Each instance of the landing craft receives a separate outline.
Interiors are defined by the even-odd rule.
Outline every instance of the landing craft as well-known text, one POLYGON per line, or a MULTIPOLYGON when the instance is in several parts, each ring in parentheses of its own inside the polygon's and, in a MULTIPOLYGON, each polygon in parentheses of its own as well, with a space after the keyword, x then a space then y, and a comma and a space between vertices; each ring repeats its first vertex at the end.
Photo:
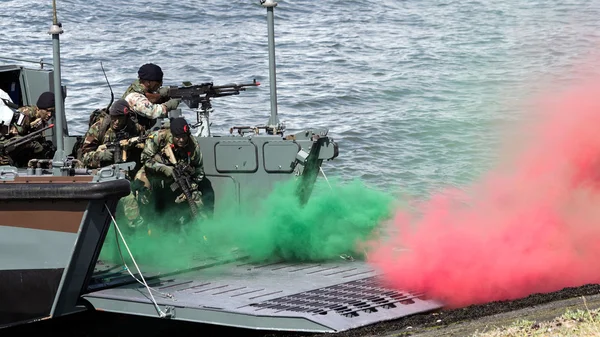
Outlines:
MULTIPOLYGON (((39 62, 39 69, 10 64, 0 67, 0 88, 9 94, 13 102, 19 105, 34 104, 40 92, 53 91, 56 99, 55 127, 45 136, 55 144, 56 151, 52 159, 31 161, 27 167, 0 166, 0 326, 5 327, 57 317, 85 310, 94 310, 262 330, 336 332, 440 308, 442 303, 425 299, 418 294, 387 289, 379 284, 376 272, 360 261, 349 260, 327 263, 290 264, 284 261, 268 264, 249 264, 242 254, 233 260, 217 259, 198 261, 195 266, 174 272, 167 272, 140 265, 131 274, 120 266, 99 262, 100 251, 112 223, 120 234, 118 224, 112 220, 119 200, 131 191, 124 171, 133 167, 130 162, 92 170, 78 167, 72 148, 80 136, 70 134, 64 111, 65 87, 61 85, 59 37, 63 30, 56 17, 56 4, 53 0, 53 21, 49 33, 53 40, 53 64, 39 62), (219 277, 212 270, 219 267, 219 277)), ((255 127, 233 127, 230 135, 211 134, 208 119, 210 107, 188 99, 187 105, 197 110, 197 138, 203 152, 205 171, 215 191, 215 212, 222 208, 222 195, 234 194, 239 205, 269 193, 276 182, 302 179, 304 187, 302 198, 308 198, 323 161, 338 157, 337 145, 327 134, 327 129, 308 129, 287 136, 277 114, 274 53, 274 1, 262 0, 261 5, 267 10, 271 114, 267 124, 255 127)))

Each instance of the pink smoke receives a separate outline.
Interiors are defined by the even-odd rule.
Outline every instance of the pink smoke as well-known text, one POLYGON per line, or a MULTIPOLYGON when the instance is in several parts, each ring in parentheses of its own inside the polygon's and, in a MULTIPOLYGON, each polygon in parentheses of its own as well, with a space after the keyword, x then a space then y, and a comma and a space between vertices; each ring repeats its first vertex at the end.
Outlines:
POLYGON ((521 298, 533 293, 551 292, 567 287, 600 282, 600 80, 559 93, 553 92, 537 103, 535 122, 527 128, 528 137, 518 144, 518 151, 495 170, 487 174, 470 188, 468 193, 442 193, 432 196, 430 200, 420 205, 420 217, 400 210, 394 220, 394 226, 398 233, 376 247, 369 257, 369 262, 385 273, 384 280, 388 286, 400 289, 425 292, 429 296, 443 301, 451 308, 494 301, 521 298))

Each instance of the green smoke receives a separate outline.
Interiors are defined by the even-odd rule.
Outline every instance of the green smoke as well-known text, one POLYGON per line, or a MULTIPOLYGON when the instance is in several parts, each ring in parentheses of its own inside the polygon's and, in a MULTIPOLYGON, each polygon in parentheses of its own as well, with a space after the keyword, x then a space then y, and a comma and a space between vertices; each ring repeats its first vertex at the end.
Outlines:
MULTIPOLYGON (((339 259, 343 253, 360 260, 363 250, 359 245, 371 239, 382 222, 391 215, 393 198, 388 194, 367 187, 358 180, 345 184, 334 181, 331 185, 318 181, 307 204, 301 205, 296 194, 297 187, 294 181, 277 185, 269 195, 257 205, 249 206, 245 209, 236 207, 215 213, 212 219, 199 221, 185 228, 185 233, 163 230, 164 224, 173 222, 178 216, 174 214, 166 214, 150 222, 151 236, 145 229, 126 234, 125 220, 116 219, 138 264, 173 270, 195 266, 203 261, 207 263, 219 259, 246 257, 253 262, 277 260, 296 261, 321 261, 339 259)), ((122 263, 112 225, 101 254, 101 258, 116 263, 122 263)), ((131 263, 122 241, 119 246, 126 262, 131 263)))

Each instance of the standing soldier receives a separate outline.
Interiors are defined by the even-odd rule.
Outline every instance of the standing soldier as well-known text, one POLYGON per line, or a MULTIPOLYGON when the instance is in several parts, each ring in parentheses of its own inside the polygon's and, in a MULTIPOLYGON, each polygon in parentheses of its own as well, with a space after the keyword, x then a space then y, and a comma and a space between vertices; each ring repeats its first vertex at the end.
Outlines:
POLYGON ((180 99, 169 99, 167 95, 168 88, 162 88, 163 73, 160 67, 152 63, 148 63, 141 66, 138 71, 138 79, 131 84, 121 98, 126 100, 131 108, 137 115, 139 123, 147 130, 152 126, 157 118, 162 117, 168 117, 168 112, 177 108, 180 102, 180 99))
POLYGON ((204 175, 202 154, 196 140, 190 133, 190 128, 185 118, 172 118, 168 129, 157 130, 151 133, 146 141, 141 158, 144 164, 142 169, 138 171, 132 184, 132 193, 124 199, 125 214, 131 227, 140 226, 143 222, 139 209, 138 201, 148 205, 151 197, 154 198, 154 206, 165 204, 174 204, 176 199, 182 200, 173 194, 170 187, 174 180, 173 174, 174 170, 174 162, 187 164, 192 169, 191 178, 193 187, 192 198, 200 210, 205 203, 211 204, 213 195, 211 189, 202 189, 206 184, 204 175), (169 160, 167 153, 172 153, 174 158, 169 160))
POLYGON ((131 110, 126 100, 120 99, 110 106, 109 113, 109 117, 102 118, 92 125, 85 135, 81 150, 81 156, 83 164, 89 168, 97 168, 115 163, 115 158, 136 162, 136 167, 130 174, 132 177, 141 166, 140 160, 141 150, 136 142, 142 134, 143 128, 130 118, 131 110), (120 158, 123 153, 115 153, 115 146, 106 146, 109 145, 116 145, 117 141, 126 154, 126 158, 120 158))

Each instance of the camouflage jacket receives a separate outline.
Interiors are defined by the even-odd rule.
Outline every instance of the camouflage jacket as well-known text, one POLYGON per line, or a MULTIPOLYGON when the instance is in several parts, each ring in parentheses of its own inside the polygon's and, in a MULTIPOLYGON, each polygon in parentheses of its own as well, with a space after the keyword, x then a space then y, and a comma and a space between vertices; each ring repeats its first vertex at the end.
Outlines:
MULTIPOLYGON (((173 137, 169 129, 163 129, 161 130, 153 131, 148 137, 144 146, 144 149, 141 156, 141 159, 148 173, 152 174, 156 172, 158 166, 162 164, 169 164, 168 160, 162 155, 162 152, 165 147, 173 145, 173 137)), ((189 141, 186 147, 181 149, 175 148, 174 147, 173 152, 178 162, 185 161, 191 165, 194 169, 195 178, 200 179, 204 177, 203 158, 199 146, 195 137, 190 136, 189 141)))
POLYGON ((89 168, 97 168, 114 163, 114 160, 108 161, 104 161, 100 159, 101 156, 107 149, 98 149, 100 145, 101 145, 142 135, 143 133, 143 128, 139 125, 128 119, 125 127, 121 130, 126 134, 124 138, 118 136, 119 131, 113 130, 108 122, 111 118, 107 117, 101 117, 97 122, 92 125, 85 135, 81 149, 82 156, 81 160, 84 165, 89 168), (103 139, 99 139, 102 133, 102 128, 106 128, 103 139))
POLYGON ((31 132, 35 131, 44 127, 44 123, 41 119, 37 118, 37 110, 38 110, 36 106, 22 106, 18 110, 20 114, 15 122, 12 124, 9 132, 13 135, 24 136, 31 132))
POLYGON ((126 100, 133 111, 139 115, 150 119, 154 119, 167 116, 167 110, 165 106, 161 104, 155 104, 151 102, 145 95, 146 90, 144 86, 137 80, 131 84, 123 95, 122 99, 126 100))

